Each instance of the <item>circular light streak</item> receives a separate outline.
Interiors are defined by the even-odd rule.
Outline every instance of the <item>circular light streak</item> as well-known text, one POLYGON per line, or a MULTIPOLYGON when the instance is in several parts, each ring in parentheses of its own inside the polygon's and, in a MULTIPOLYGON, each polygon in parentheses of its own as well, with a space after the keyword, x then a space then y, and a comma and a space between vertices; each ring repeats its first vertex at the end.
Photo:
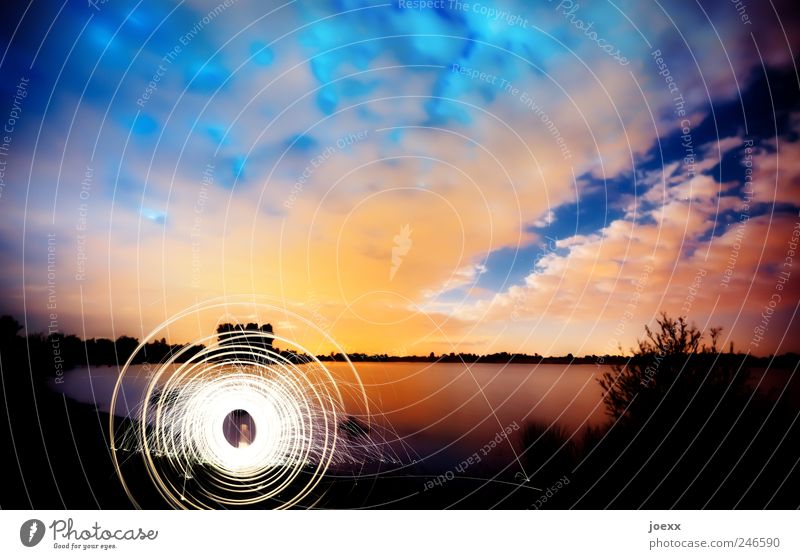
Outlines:
MULTIPOLYGON (((133 355, 120 372, 112 398, 110 426, 112 456, 122 484, 135 506, 139 506, 123 470, 129 453, 140 453, 147 474, 162 497, 173 507, 204 509, 256 505, 284 508, 313 505, 322 493, 316 489, 331 464, 357 463, 369 455, 375 457, 381 454, 368 439, 353 443, 339 433, 340 426, 349 420, 355 406, 358 417, 369 425, 369 408, 363 385, 350 362, 348 379, 333 375, 311 352, 293 341, 268 332, 244 330, 226 334, 221 342, 215 333, 194 341, 155 367, 148 367, 141 402, 128 412, 124 380, 142 371, 132 368, 133 355), (297 353, 278 352, 274 344, 297 353), (192 351, 192 346, 203 345, 202 351, 192 351), (120 448, 127 454, 121 460, 120 448)), ((164 323, 142 342, 134 355, 168 326, 200 310, 194 307, 164 323)), ((285 316, 288 311, 260 303, 259 309, 262 316, 285 316)), ((202 306, 203 311, 230 311, 231 301, 202 306)), ((294 314, 292 320, 313 328, 312 323, 294 314)))

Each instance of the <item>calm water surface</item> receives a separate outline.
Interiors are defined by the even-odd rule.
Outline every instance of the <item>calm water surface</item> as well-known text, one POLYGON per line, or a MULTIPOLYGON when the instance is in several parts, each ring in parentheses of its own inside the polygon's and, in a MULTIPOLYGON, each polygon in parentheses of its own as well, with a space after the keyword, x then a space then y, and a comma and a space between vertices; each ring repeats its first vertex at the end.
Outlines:
MULTIPOLYGON (((428 463, 439 454, 449 464, 454 456, 468 455, 488 442, 510 425, 520 427, 510 438, 516 444, 524 426, 531 422, 555 423, 571 431, 579 431, 588 425, 595 425, 605 420, 601 391, 596 379, 606 368, 589 365, 480 364, 467 366, 453 363, 355 363, 370 404, 372 419, 389 429, 407 448, 412 455, 425 458, 428 463)), ((69 397, 85 403, 93 403, 107 412, 118 373, 117 367, 94 367, 69 371, 58 388, 69 397)), ((122 408, 134 409, 141 402, 148 372, 143 366, 133 366, 123 385, 122 408)), ((334 376, 346 375, 347 365, 343 363, 326 363, 334 376)), ((511 448, 496 451, 498 460, 512 453, 511 448)))

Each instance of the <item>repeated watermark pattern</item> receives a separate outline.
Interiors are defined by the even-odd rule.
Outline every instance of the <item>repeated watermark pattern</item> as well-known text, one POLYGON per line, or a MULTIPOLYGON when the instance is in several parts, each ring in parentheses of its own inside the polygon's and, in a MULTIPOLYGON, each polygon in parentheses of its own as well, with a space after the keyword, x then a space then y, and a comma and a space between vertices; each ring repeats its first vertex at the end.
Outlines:
POLYGON ((397 235, 393 236, 393 245, 391 251, 391 265, 389 273, 389 280, 393 280, 403 262, 404 257, 408 254, 413 244, 411 237, 412 230, 409 224, 405 224, 401 228, 397 235))
POLYGON ((237 0, 225 0, 213 8, 200 19, 196 21, 192 28, 187 31, 178 38, 178 42, 161 58, 161 61, 153 72, 148 82, 140 95, 136 101, 136 105, 143 109, 157 91, 163 79, 167 73, 171 65, 175 63, 181 54, 200 33, 203 29, 211 23, 225 11, 237 2, 237 0))
POLYGON ((517 98, 534 116, 539 118, 542 123, 554 139, 564 161, 568 161, 573 157, 564 137, 556 124, 532 94, 517 87, 510 81, 497 75, 466 66, 455 62, 450 68, 451 72, 495 86, 508 95, 517 98))
POLYGON ((545 504, 552 500, 559 491, 570 484, 570 478, 566 475, 565 475, 543 491, 543 493, 531 506, 532 509, 537 510, 541 509, 545 504))
POLYGON ((784 259, 781 263, 776 275, 772 292, 760 315, 760 322, 753 330, 753 335, 750 342, 750 348, 757 349, 767 333, 772 318, 782 299, 785 288, 791 277, 791 272, 800 240, 800 220, 794 224, 790 234, 784 259))
POLYGON ((89 214, 89 200, 91 196, 94 178, 94 168, 90 165, 86 165, 83 178, 80 184, 80 188, 78 192, 79 201, 77 206, 78 216, 75 227, 75 272, 74 279, 79 282, 86 281, 88 256, 87 243, 88 218, 89 214))
POLYGON ((299 196, 304 190, 311 179, 320 168, 338 153, 343 151, 354 145, 367 139, 369 135, 369 131, 365 129, 355 132, 351 132, 338 138, 315 155, 304 168, 292 187, 289 195, 282 205, 288 209, 293 208, 299 196))
POLYGON ((5 121, 3 124, 2 136, 0 139, 0 200, 5 190, 6 186, 5 178, 7 169, 8 158, 10 154, 13 140, 13 134, 22 115, 23 107, 23 100, 28 96, 28 87, 31 80, 27 77, 23 76, 19 80, 16 86, 12 104, 5 121))
POLYGON ((519 424, 515 421, 502 430, 497 432, 494 437, 477 451, 461 462, 455 467, 445 472, 426 482, 422 489, 426 491, 435 487, 440 487, 456 478, 456 474, 463 474, 472 467, 479 464, 496 449, 499 445, 508 440, 509 435, 519 430, 519 424))
POLYGON ((208 162, 203 172, 197 197, 194 207, 192 224, 190 233, 191 241, 191 277, 190 286, 193 288, 199 288, 201 283, 202 271, 201 255, 202 231, 210 187, 214 182, 214 172, 215 166, 208 162))

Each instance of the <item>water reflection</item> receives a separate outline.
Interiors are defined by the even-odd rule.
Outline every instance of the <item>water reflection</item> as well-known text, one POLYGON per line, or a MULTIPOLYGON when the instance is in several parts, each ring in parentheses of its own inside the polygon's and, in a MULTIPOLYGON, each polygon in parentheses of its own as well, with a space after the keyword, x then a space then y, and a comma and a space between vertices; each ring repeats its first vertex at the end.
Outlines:
MULTIPOLYGON (((595 379, 606 369, 590 365, 571 365, 553 364, 525 365, 480 364, 467 366, 456 363, 355 363, 371 406, 369 420, 360 415, 363 406, 356 402, 345 402, 345 412, 365 425, 385 426, 397 435, 392 446, 410 448, 413 454, 429 463, 450 464, 452 459, 471 453, 493 439, 498 432, 515 423, 521 427, 530 422, 555 423, 572 433, 605 420, 601 389, 595 379)), ((117 368, 101 367, 66 372, 64 383, 55 387, 78 401, 95 403, 106 411, 117 373, 117 368)), ((225 421, 225 438, 234 448, 251 443, 256 435, 256 428, 248 411, 236 409, 231 411, 225 421)), ((134 365, 122 389, 122 404, 118 411, 134 410, 142 398, 147 375, 134 365)), ((328 363, 331 374, 340 384, 352 379, 345 363, 328 363)), ((490 460, 505 460, 514 456, 507 443, 492 453, 490 460)), ((342 389, 345 400, 357 391, 342 389)), ((515 446, 518 442, 516 435, 508 440, 515 446)))

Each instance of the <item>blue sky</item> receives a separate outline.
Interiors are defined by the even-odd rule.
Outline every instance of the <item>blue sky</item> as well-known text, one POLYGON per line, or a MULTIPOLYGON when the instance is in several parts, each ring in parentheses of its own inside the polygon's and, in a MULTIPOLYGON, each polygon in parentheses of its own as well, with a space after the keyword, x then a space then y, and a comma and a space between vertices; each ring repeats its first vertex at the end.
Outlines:
MULTIPOLYGON (((395 2, 239 2, 67 2, 4 7, 0 94, 5 108, 20 100, 1 196, 4 311, 25 316, 32 328, 41 328, 49 314, 39 298, 47 281, 41 242, 49 232, 59 235, 60 321, 67 330, 84 326, 93 335, 145 331, 199 299, 236 293, 268 293, 290 310, 304 309, 311 291, 321 299, 337 334, 347 345, 379 350, 386 337, 421 351, 472 348, 549 353, 600 352, 620 318, 632 280, 654 265, 646 293, 618 341, 627 345, 661 309, 679 312, 698 266, 713 270, 713 278, 690 310, 699 323, 721 316, 730 339, 745 347, 770 296, 800 207, 797 162, 800 103, 796 66, 797 22, 790 2, 748 6, 745 19, 729 2, 521 2, 488 2, 413 11, 395 2), (755 194, 747 206, 746 249, 738 250, 731 283, 723 283, 744 201, 745 163, 754 169, 755 194), (87 279, 75 280, 81 231, 75 230, 81 202, 89 209, 87 279), (407 223, 412 231, 400 272, 388 276, 396 236, 407 223), (657 49, 674 81, 673 91, 654 61, 657 49), (81 182, 91 170, 90 194, 81 199, 81 182), (201 181, 206 168, 213 169, 211 183, 201 181), (20 79, 30 81, 20 99, 20 79)), ((757 352, 779 350, 799 289, 787 287, 768 347, 752 347, 757 352)))

